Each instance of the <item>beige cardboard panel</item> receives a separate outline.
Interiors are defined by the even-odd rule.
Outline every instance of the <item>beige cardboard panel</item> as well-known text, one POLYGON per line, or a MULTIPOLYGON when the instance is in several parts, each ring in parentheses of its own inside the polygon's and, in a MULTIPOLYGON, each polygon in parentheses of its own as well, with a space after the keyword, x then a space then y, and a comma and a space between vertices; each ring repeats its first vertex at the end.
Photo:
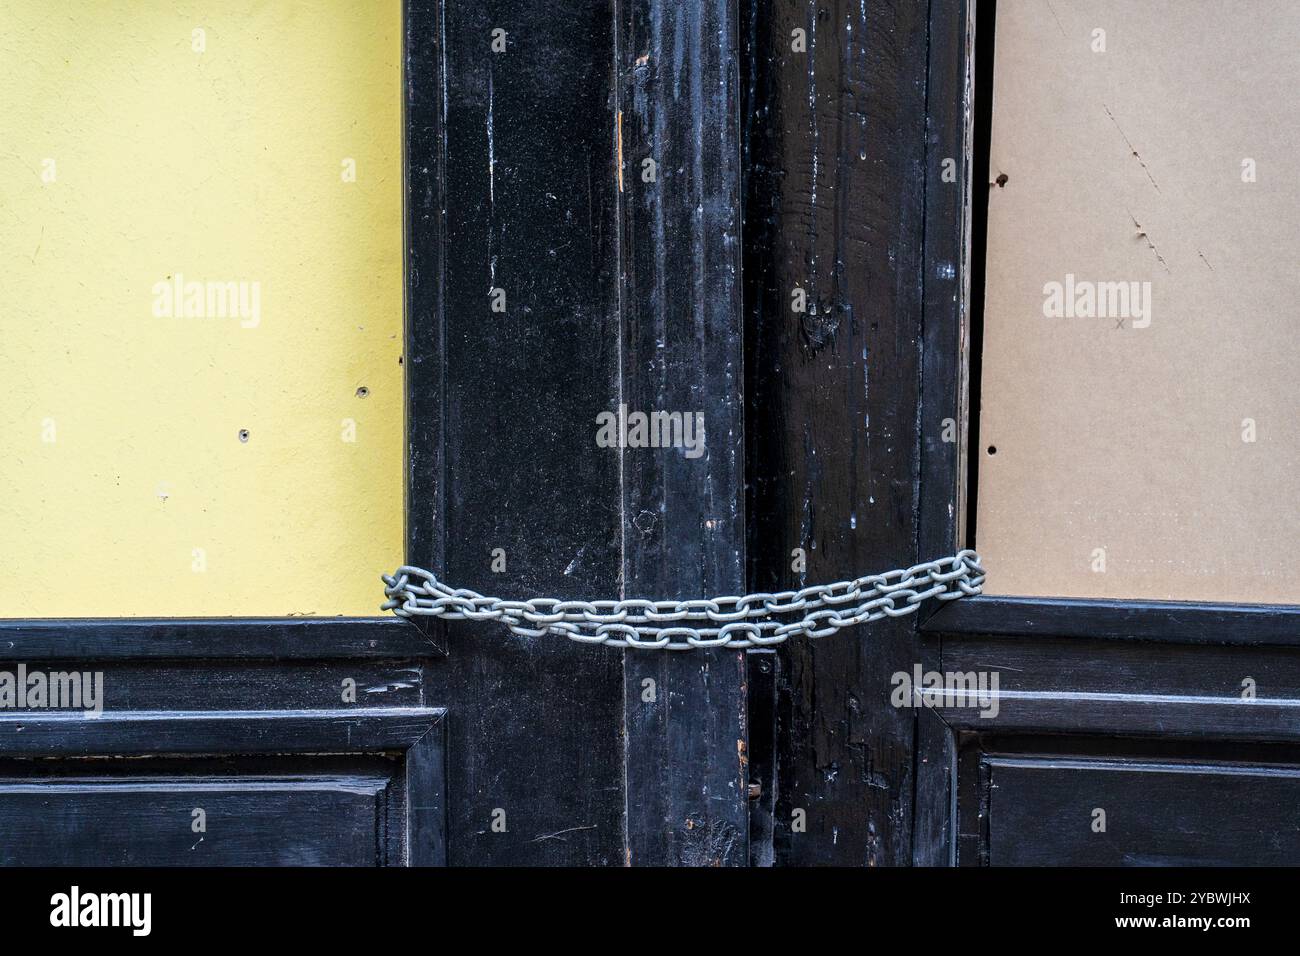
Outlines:
POLYGON ((997 17, 990 178, 1006 175, 1004 186, 990 185, 983 369, 977 543, 989 569, 990 593, 1300 604, 1300 272, 1300 4, 1287 0, 1000 0, 997 17), (1124 283, 1131 296, 1126 309, 1117 285, 1089 310, 1085 283, 1124 283), (1064 294, 1072 281, 1078 315, 1065 315, 1064 294))

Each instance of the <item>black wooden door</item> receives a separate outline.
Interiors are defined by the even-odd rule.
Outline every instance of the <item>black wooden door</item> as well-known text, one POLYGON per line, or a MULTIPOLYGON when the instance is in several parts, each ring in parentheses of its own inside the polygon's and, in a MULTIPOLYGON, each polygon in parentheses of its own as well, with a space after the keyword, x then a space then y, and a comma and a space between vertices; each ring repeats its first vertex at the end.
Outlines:
MULTIPOLYGON (((956 673, 999 672, 1001 686, 995 714, 967 708, 921 711, 918 729, 915 861, 943 865, 1145 865, 1294 864, 1300 857, 1300 834, 1293 812, 1297 798, 1296 699, 1300 608, 1293 606, 983 596, 940 609, 924 621, 920 655, 926 669, 956 673)), ((978 492, 978 459, 994 452, 971 431, 964 442, 944 439, 944 420, 978 422, 978 384, 968 387, 970 363, 979 353, 979 317, 985 252, 981 224, 990 196, 1002 186, 987 159, 995 6, 992 0, 932 4, 927 188, 923 397, 920 429, 922 550, 972 538, 966 518, 970 495, 978 492), (969 192, 941 175, 945 158, 969 158, 969 192), (962 288, 964 262, 971 289, 962 288)))
MULTIPOLYGON (((922 611, 920 624, 901 618, 782 648, 749 685, 753 765, 764 793, 752 806, 757 862, 854 865, 1262 863, 1295 861, 1296 607, 980 597, 922 611), (894 692, 928 673, 980 676, 1000 675, 996 707, 913 706, 894 692), (1267 673, 1268 694, 1242 694, 1267 673)), ((977 488, 978 331, 983 261, 977 214, 995 180, 981 161, 984 82, 976 60, 990 57, 993 2, 811 3, 792 1, 743 5, 747 454, 751 586, 772 589, 912 564, 980 545, 965 516, 977 488), (799 549, 808 557, 805 577, 794 567, 799 549)))

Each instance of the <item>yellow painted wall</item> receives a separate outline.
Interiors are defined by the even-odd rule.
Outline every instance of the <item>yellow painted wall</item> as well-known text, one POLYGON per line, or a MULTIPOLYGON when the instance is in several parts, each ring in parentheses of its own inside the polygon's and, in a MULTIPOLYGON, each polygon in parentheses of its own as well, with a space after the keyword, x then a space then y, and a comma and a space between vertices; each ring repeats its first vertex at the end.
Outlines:
POLYGON ((0 0, 0 529, 0 617, 377 615, 383 596, 378 576, 403 558, 401 19, 399 0, 98 0, 0 0), (168 304, 162 290, 181 274, 185 282, 245 282, 247 310, 224 318, 204 317, 209 299, 168 304), (356 182, 346 181, 347 159, 355 160, 356 182))

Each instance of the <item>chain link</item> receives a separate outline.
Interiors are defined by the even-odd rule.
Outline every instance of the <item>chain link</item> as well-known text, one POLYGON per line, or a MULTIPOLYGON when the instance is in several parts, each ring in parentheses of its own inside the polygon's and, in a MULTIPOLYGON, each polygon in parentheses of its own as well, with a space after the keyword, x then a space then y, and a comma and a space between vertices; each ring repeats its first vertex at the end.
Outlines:
POLYGON ((797 634, 817 639, 845 628, 889 617, 900 617, 915 612, 924 600, 950 601, 981 592, 986 575, 975 550, 962 550, 956 554, 907 568, 826 585, 813 585, 800 590, 701 599, 652 601, 641 599, 581 601, 544 598, 516 601, 487 597, 468 589, 447 587, 432 572, 412 566, 400 566, 394 575, 382 575, 388 600, 381 607, 401 617, 425 616, 456 620, 497 620, 515 634, 534 638, 553 633, 579 642, 621 648, 680 650, 711 647, 738 649, 778 644, 797 634), (706 622, 712 626, 695 627, 685 622, 706 622))

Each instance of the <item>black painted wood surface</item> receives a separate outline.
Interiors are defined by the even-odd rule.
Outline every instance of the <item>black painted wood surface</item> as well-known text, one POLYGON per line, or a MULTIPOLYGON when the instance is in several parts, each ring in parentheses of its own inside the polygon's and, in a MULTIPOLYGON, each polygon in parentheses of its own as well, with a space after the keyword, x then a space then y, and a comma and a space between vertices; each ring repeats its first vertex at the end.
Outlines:
POLYGON ((1122 760, 991 757, 985 760, 988 864, 1028 866, 1287 866, 1300 859, 1300 826, 1293 810, 1300 797, 1300 768, 1262 765, 1122 760))
MULTIPOLYGON (((758 588, 776 590, 909 565, 916 559, 922 262, 925 198, 927 5, 910 3, 782 1, 744 5, 747 63, 744 117, 746 186, 745 257, 751 582, 758 588), (794 548, 807 552, 806 574, 791 571, 794 548), (806 311, 793 312, 795 289, 806 293, 806 311), (803 31, 805 52, 794 50, 795 29, 803 31)), ((889 675, 916 660, 914 623, 895 619, 783 647, 775 843, 778 864, 898 865, 910 862, 915 714, 889 707, 889 675), (806 815, 806 832, 792 829, 798 811, 806 815)))
POLYGON ((129 768, 94 765, 75 773, 37 775, 0 770, 0 864, 78 866, 374 866, 400 862, 403 844, 400 831, 402 808, 390 795, 395 768, 357 764, 350 772, 318 771, 309 763, 282 763, 273 770, 236 772, 227 760, 206 774, 204 765, 192 762, 180 770, 155 770, 136 761, 129 768))
MULTIPOLYGON (((736 0, 635 0, 622 6, 618 40, 619 103, 616 136, 619 156, 622 359, 619 396, 630 411, 681 413, 705 425, 702 454, 693 448, 630 448, 622 451, 624 596, 632 597, 698 597, 744 593, 744 412, 740 253, 739 105, 736 0)), ((673 654, 631 648, 624 653, 626 750, 627 860, 632 865, 739 865, 748 861, 747 764, 743 653, 718 648, 673 654)))
MULTIPOLYGON (((395 617, 366 618, 196 619, 84 619, 0 620, 0 661, 43 659, 229 659, 268 660, 342 658, 350 659, 431 656, 443 653, 438 634, 430 628, 395 617)), ((382 602, 382 582, 376 579, 376 592, 382 602)))
MULTIPOLYGON (((408 67, 411 125, 440 132, 408 143, 410 168, 437 170, 411 198, 410 220, 441 232, 422 279, 439 284, 421 300, 440 308, 438 340, 427 357, 440 370, 442 453, 421 459, 440 490, 437 510, 430 518, 439 542, 437 570, 450 583, 505 597, 603 598, 618 588, 621 566, 621 492, 617 456, 595 446, 596 415, 615 400, 620 360, 613 62, 616 25, 611 6, 570 1, 443 3, 421 1, 407 8, 438 41, 408 67), (504 30, 504 52, 493 52, 493 30, 504 30), (493 312, 494 288, 504 295, 504 312, 493 312), (500 549, 505 570, 493 572, 493 550, 500 549)), ((490 623, 461 622, 447 627, 448 659, 428 672, 427 695, 448 705, 449 859, 454 864, 612 864, 624 862, 621 654, 552 637, 521 639, 490 623)), ((416 243, 434 244, 432 233, 422 233, 416 243)))
POLYGON ((1230 643, 1252 645, 1294 645, 1300 643, 1300 605, 1253 605, 1201 603, 981 596, 937 609, 923 623, 928 632, 959 634, 1001 633, 1028 636, 1066 636, 1168 641, 1176 643, 1230 643))
MULTIPOLYGON (((241 710, 221 708, 193 681, 175 680, 174 692, 186 691, 203 710, 123 708, 110 706, 97 716, 69 710, 4 711, 0 717, 0 860, 14 865, 441 865, 446 863, 443 710, 420 707, 386 707, 241 710)), ((150 678, 120 664, 105 677, 106 688, 137 683, 147 693, 150 678)))

